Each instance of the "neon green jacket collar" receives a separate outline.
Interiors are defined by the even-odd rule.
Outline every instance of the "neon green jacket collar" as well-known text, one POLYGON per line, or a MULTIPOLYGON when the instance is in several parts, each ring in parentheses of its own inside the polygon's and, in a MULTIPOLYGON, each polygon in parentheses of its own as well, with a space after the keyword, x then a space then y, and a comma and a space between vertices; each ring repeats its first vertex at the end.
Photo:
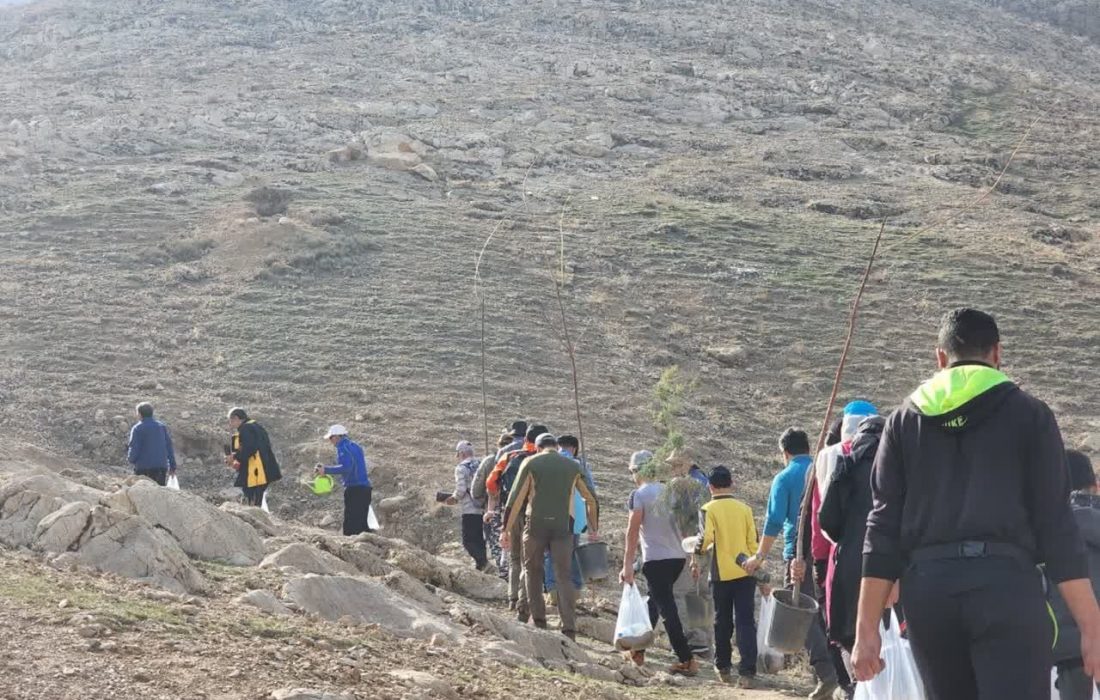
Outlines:
POLYGON ((1012 382, 1009 378, 997 369, 985 365, 965 364, 942 370, 918 388, 910 397, 911 403, 925 416, 942 416, 958 409, 979 396, 1000 385, 1012 382))

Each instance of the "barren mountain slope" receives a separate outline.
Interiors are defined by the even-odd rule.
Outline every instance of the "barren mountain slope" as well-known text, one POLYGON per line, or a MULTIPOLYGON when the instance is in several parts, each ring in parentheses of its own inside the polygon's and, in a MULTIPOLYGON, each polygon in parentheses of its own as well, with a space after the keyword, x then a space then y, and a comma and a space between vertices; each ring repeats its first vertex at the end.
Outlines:
MULTIPOLYGON (((628 487, 621 465, 630 449, 657 444, 650 417, 651 390, 664 367, 677 364, 699 381, 685 408, 684 431, 706 461, 732 463, 757 506, 774 465, 774 438, 789 423, 818 427, 839 351, 848 305, 881 217, 890 217, 882 261, 868 294, 842 398, 863 394, 889 408, 930 370, 934 321, 945 307, 967 301, 996 311, 1004 325, 1010 373, 1055 406, 1072 440, 1095 429, 1097 305, 1095 149, 1099 53, 1089 42, 981 3, 956 0, 831 2, 794 0, 616 2, 396 1, 137 2, 38 2, 0 10, 0 427, 103 468, 119 468, 130 405, 155 400, 182 446, 184 485, 212 490, 229 483, 219 463, 225 409, 244 404, 272 430, 292 479, 323 454, 318 437, 326 423, 343 421, 368 444, 382 495, 430 493, 450 481, 449 450, 460 436, 481 442, 480 322, 473 272, 481 250, 490 432, 520 414, 546 420, 557 432, 576 429, 551 275, 563 242, 567 277, 563 300, 577 347, 585 438, 606 494, 617 500, 628 487), (1038 120, 995 193, 968 208, 995 179, 1031 122, 1038 120), (946 225, 922 233, 922 226, 956 214, 946 225)), ((450 537, 450 513, 406 524, 427 547, 450 537)), ((291 513, 301 512, 305 496, 285 487, 277 500, 291 513)))

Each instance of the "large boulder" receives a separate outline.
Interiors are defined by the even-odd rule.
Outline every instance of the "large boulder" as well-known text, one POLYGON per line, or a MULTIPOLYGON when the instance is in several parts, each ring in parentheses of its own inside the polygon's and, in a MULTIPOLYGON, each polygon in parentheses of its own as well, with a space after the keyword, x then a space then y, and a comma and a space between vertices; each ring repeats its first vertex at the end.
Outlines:
POLYGON ((357 568, 331 554, 321 551, 315 547, 300 542, 288 545, 265 557, 260 564, 260 568, 278 568, 287 567, 295 569, 303 573, 309 573, 327 575, 341 574, 354 575, 358 573, 357 568))
POLYGON ((264 552, 262 539, 254 528, 244 521, 213 506, 200 497, 191 493, 163 488, 148 480, 141 480, 125 489, 122 495, 129 504, 131 511, 153 526, 163 529, 173 536, 188 555, 201 560, 218 562, 240 566, 254 566, 262 560, 264 552))
POLYGON ((293 603, 301 610, 334 621, 346 618, 363 624, 374 623, 398 636, 414 638, 428 639, 437 634, 452 639, 459 637, 457 628, 439 619, 418 603, 372 580, 341 576, 321 576, 310 574, 293 579, 285 584, 282 598, 293 603))
POLYGON ((63 554, 64 561, 144 581, 176 593, 194 593, 203 591, 205 581, 173 538, 152 527, 141 518, 99 505, 93 505, 83 502, 70 502, 41 520, 37 525, 34 548, 40 551, 63 554))
POLYGON ((400 540, 394 540, 389 555, 389 563, 424 582, 476 600, 500 600, 507 597, 507 585, 498 577, 485 574, 460 563, 440 558, 400 540))
POLYGON ((0 488, 0 542, 10 546, 21 547, 30 546, 34 541, 37 527, 42 519, 58 510, 67 503, 80 502, 91 504, 98 503, 106 494, 102 491, 65 479, 55 474, 43 472, 12 479, 0 488))
POLYGON ((270 514, 258 507, 248 506, 235 502, 224 502, 218 507, 223 511, 239 518, 251 525, 264 537, 272 537, 279 535, 279 530, 270 514))
POLYGON ((514 643, 520 654, 548 666, 557 667, 563 664, 587 664, 593 662, 584 649, 557 631, 543 630, 508 619, 482 606, 460 604, 450 610, 451 617, 457 621, 470 626, 477 625, 486 629, 498 636, 514 643))

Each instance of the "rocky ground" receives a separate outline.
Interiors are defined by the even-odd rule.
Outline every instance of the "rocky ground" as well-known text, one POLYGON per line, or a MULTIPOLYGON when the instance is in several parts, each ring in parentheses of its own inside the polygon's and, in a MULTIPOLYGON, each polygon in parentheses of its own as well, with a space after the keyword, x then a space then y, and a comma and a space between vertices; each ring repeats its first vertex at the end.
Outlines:
MULTIPOLYGON (((227 700, 411 700, 432 698, 589 697, 605 699, 732 696, 707 670, 694 680, 676 679, 660 671, 673 660, 667 651, 651 654, 650 664, 640 671, 611 650, 615 604, 596 591, 588 591, 582 600, 580 644, 515 622, 502 604, 506 592, 500 579, 478 573, 465 561, 433 556, 404 541, 371 535, 345 539, 289 523, 231 502, 217 508, 191 493, 166 490, 142 479, 115 480, 70 467, 61 471, 0 460, 0 621, 11 640, 0 662, 0 698, 15 700, 83 698, 203 698, 227 700)), ((797 677, 789 673, 767 678, 753 695, 766 700, 801 690, 797 677)))
MULTIPOLYGON (((934 323, 945 307, 966 302, 993 310, 1003 322, 1008 372, 1055 407, 1069 443, 1100 451, 1094 352, 1098 303, 1096 141, 1100 52, 1087 38, 1067 32, 1077 5, 943 0, 588 1, 440 0, 197 2, 190 0, 39 0, 0 8, 0 455, 18 462, 118 477, 133 404, 151 399, 175 433, 184 488, 216 506, 232 494, 221 458, 227 408, 246 405, 271 431, 288 477, 271 492, 277 519, 333 532, 338 501, 313 497, 299 484, 314 462, 330 457, 319 437, 330 422, 346 423, 367 448, 386 530, 429 553, 454 553, 457 517, 431 497, 451 482, 450 450, 460 437, 481 441, 520 415, 546 421, 555 432, 578 431, 553 279, 564 278, 562 302, 576 348, 586 447, 605 501, 605 535, 617 542, 625 519, 614 515, 631 487, 622 466, 630 452, 662 441, 651 416, 660 373, 675 365, 692 384, 677 419, 701 462, 731 464, 741 495, 759 511, 776 462, 774 439, 790 423, 817 430, 827 401, 850 301, 881 217, 889 220, 882 256, 866 297, 841 400, 860 395, 892 407, 930 370, 934 323)), ((151 517, 134 498, 97 512, 87 492, 48 531, 52 546, 87 544, 109 560, 115 534, 151 548, 161 537, 130 519, 151 517)), ((187 577, 202 573, 181 541, 166 561, 187 577)))

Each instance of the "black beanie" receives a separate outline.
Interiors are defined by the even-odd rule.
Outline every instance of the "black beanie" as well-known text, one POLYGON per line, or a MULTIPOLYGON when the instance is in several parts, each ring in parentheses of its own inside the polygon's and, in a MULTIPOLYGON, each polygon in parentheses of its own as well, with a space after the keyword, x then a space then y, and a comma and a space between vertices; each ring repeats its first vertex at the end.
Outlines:
POLYGON ((514 421, 510 428, 510 434, 514 437, 521 437, 526 434, 528 427, 527 422, 522 420, 514 421))
POLYGON ((540 435, 550 432, 549 431, 546 426, 540 425, 535 425, 527 429, 525 440, 534 444, 536 440, 540 435))
POLYGON ((1068 477, 1070 490, 1075 491, 1097 485, 1097 480, 1090 459, 1081 452, 1074 450, 1066 450, 1066 460, 1068 468, 1068 477))

